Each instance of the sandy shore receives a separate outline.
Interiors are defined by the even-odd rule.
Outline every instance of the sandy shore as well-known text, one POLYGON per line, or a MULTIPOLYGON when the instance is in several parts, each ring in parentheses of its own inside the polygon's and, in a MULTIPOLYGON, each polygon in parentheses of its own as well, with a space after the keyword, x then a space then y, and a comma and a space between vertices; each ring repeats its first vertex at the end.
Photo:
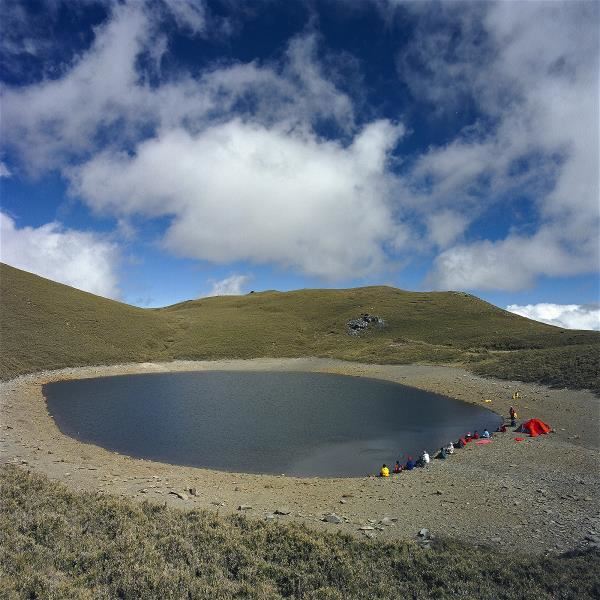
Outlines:
POLYGON ((560 551, 589 543, 600 536, 600 400, 587 391, 550 390, 540 386, 480 378, 458 368, 413 365, 405 366, 366 365, 325 359, 308 358, 304 359, 262 359, 238 361, 151 363, 71 369, 39 373, 0 383, 0 462, 17 464, 66 483, 70 488, 169 504, 184 509, 202 508, 225 513, 237 512, 240 505, 252 506, 243 512, 253 517, 303 522, 313 527, 386 539, 414 539, 418 529, 427 528, 434 534, 540 553, 560 551), (506 416, 513 392, 518 389, 522 398, 516 405, 520 420, 536 416, 554 426, 556 433, 515 443, 513 432, 494 436, 493 443, 483 447, 472 444, 445 461, 435 461, 428 467, 385 480, 376 478, 302 479, 283 476, 237 474, 177 466, 130 458, 63 436, 48 413, 41 386, 51 381, 135 373, 207 370, 212 369, 311 371, 381 378, 480 404, 489 399, 485 406, 506 416), (322 516, 333 511, 343 519, 341 524, 323 523, 322 516), (379 525, 384 516, 395 519, 392 525, 379 525), (272 515, 276 511, 290 514, 272 515))

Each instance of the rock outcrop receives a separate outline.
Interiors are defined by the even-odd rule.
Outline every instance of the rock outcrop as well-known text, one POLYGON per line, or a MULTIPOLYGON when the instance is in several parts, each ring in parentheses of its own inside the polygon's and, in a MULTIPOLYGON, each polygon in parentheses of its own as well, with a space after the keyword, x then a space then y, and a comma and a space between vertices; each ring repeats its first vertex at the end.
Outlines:
POLYGON ((359 318, 350 320, 346 323, 347 327, 347 331, 349 335, 359 335, 369 329, 374 327, 381 328, 385 327, 385 323, 384 319, 378 316, 364 313, 359 318))

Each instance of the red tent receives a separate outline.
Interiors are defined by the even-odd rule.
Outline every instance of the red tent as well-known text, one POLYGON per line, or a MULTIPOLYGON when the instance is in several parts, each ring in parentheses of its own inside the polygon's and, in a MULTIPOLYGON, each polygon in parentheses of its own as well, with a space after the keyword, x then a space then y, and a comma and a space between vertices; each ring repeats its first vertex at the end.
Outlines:
POLYGON ((529 433, 531 437, 535 437, 541 434, 545 434, 551 431, 551 427, 542 421, 535 418, 523 423, 518 430, 520 432, 529 433))

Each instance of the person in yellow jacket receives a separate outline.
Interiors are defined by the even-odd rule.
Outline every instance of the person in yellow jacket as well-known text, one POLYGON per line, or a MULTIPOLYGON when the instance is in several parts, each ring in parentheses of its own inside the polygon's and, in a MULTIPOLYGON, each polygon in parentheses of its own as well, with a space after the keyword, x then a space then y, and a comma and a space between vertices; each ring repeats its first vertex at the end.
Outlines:
POLYGON ((386 464, 383 464, 383 465, 380 471, 380 476, 383 477, 389 477, 390 475, 389 469, 386 464))

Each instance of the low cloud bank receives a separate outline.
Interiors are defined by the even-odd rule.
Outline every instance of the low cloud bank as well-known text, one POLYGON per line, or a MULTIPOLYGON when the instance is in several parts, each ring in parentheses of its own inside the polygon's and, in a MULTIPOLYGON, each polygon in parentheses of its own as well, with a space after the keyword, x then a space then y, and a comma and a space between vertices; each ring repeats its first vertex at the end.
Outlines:
POLYGON ((507 310, 524 317, 543 322, 548 324, 570 329, 600 330, 600 306, 596 305, 583 305, 571 304, 565 305, 549 303, 538 303, 540 304, 518 305, 515 304, 507 306, 507 310))

